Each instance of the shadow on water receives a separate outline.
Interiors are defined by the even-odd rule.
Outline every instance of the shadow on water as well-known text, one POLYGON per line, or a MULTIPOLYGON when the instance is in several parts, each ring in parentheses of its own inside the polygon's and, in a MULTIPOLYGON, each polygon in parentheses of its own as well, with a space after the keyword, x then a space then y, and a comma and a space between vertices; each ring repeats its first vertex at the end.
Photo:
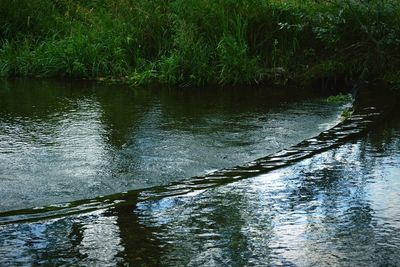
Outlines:
MULTIPOLYGON (((374 97, 374 104, 366 102, 356 103, 358 108, 353 116, 336 126, 298 144, 242 165, 217 171, 164 185, 59 205, 0 213, 0 264, 5 265, 21 264, 118 265, 131 264, 135 266, 178 265, 200 266, 231 265, 239 266, 248 265, 322 266, 327 265, 399 265, 400 259, 397 252, 400 246, 400 236, 397 232, 400 226, 399 177, 400 171, 400 125, 393 111, 384 106, 374 97)), ((122 133, 113 133, 114 140, 120 140, 122 133)), ((372 96, 360 96, 368 100, 372 96)), ((116 147, 124 144, 116 141, 116 147)))

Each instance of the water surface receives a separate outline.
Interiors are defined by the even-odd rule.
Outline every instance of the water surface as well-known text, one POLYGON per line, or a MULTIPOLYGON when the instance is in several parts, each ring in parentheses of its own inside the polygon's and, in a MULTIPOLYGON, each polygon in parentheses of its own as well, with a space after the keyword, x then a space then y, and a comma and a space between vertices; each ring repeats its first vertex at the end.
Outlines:
POLYGON ((106 195, 131 190, 166 184, 222 168, 239 165, 289 146, 315 135, 337 123, 342 105, 327 105, 321 97, 310 97, 297 91, 286 92, 264 88, 252 89, 208 89, 202 90, 178 89, 132 89, 118 85, 112 86, 78 82, 58 82, 27 80, 3 81, 0 85, 0 196, 0 211, 29 208, 106 195))
POLYGON ((0 225, 0 264, 6 266, 13 266, 17 264, 50 265, 95 265, 114 266, 128 264, 136 266, 244 266, 333 266, 398 266, 400 262, 399 252, 400 244, 400 120, 394 119, 375 127, 374 131, 359 138, 291 165, 245 179, 173 196, 149 199, 138 190, 121 197, 121 203, 90 212, 31 222, 6 224, 0 225))
MULTIPOLYGON (((259 147, 255 144, 222 146, 222 151, 244 151, 239 157, 228 158, 235 162, 221 161, 222 170, 207 174, 203 173, 216 161, 212 156, 201 161, 202 168, 193 173, 201 176, 152 181, 156 186, 135 189, 127 193, 89 199, 45 208, 0 212, 0 266, 28 265, 119 266, 330 266, 400 266, 400 120, 396 113, 381 113, 379 108, 358 109, 353 117, 333 128, 324 131, 330 122, 335 122, 339 106, 328 106, 317 99, 300 98, 278 105, 266 100, 274 98, 268 93, 251 91, 255 100, 265 98, 241 109, 229 96, 224 105, 212 105, 210 113, 206 112, 197 118, 223 116, 221 122, 228 131, 224 138, 230 138, 229 128, 222 121, 229 117, 237 124, 252 125, 252 118, 257 118, 264 125, 271 125, 270 119, 282 120, 287 130, 271 136, 280 142, 275 148, 257 133, 268 134, 270 130, 264 128, 235 130, 254 141, 261 142, 264 147, 259 147), (292 125, 299 127, 299 120, 309 127, 301 130, 306 136, 314 131, 323 132, 296 144, 296 135, 290 131, 292 125), (252 149, 260 152, 260 159, 253 158, 252 149), (280 137, 291 132, 291 137, 280 137), (282 146, 286 149, 277 152, 282 146), (263 150, 272 152, 263 154, 263 150)), ((104 138, 111 135, 106 131, 99 136, 106 148, 117 154, 127 153, 126 149, 138 138, 140 124, 134 124, 121 136, 129 136, 118 144, 104 138)), ((176 93, 149 92, 146 96, 159 101, 162 97, 176 99, 176 93)), ((15 123, 17 116, 4 115, 2 125, 15 123)), ((135 175, 121 175, 122 179, 136 184, 135 175)), ((16 152, 3 150, 2 157, 16 157, 16 152)), ((90 89, 87 99, 97 96, 102 91, 90 89)), ((200 139, 201 124, 190 133, 200 139)), ((15 171, 7 163, 1 162, 2 170, 15 171)), ((21 161, 18 173, 29 173, 21 161)), ((182 116, 187 119, 199 115, 196 111, 182 116)), ((66 126, 60 133, 73 136, 66 126)), ((84 184, 80 179, 71 176, 71 181, 84 184)), ((165 155, 177 156, 176 151, 170 150, 165 155)), ((199 150, 204 152, 208 148, 205 142, 199 150)), ((160 129, 152 124, 147 126, 150 130, 160 129)), ((86 141, 74 143, 83 146, 93 138, 86 141)), ((165 109, 160 109, 157 114, 162 117, 165 109)), ((208 92, 215 98, 220 93, 208 92)), ((47 143, 47 149, 53 148, 54 144, 47 143)), ((91 176, 82 171, 86 180, 91 176)), ((196 149, 190 153, 196 158, 196 149)), ((65 93, 72 89, 59 89, 65 93)), ((235 89, 229 94, 237 95, 235 89)), ((20 147, 28 145, 21 141, 20 147)), ((184 133, 181 139, 189 138, 184 133)), ((38 176, 32 175, 33 182, 38 176)))

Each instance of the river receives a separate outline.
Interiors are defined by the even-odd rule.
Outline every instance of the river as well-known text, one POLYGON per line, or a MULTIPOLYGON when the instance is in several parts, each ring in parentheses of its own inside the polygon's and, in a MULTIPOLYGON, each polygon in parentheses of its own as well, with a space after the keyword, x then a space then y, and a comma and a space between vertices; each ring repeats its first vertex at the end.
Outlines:
POLYGON ((101 85, 89 82, 69 82, 18 80, 1 82, 0 93, 0 266, 31 265, 67 265, 198 266, 322 266, 399 265, 400 233, 400 120, 395 116, 382 116, 379 108, 367 103, 349 119, 341 123, 340 114, 347 104, 328 104, 322 96, 311 97, 307 92, 260 88, 248 89, 131 89, 118 85, 101 85))

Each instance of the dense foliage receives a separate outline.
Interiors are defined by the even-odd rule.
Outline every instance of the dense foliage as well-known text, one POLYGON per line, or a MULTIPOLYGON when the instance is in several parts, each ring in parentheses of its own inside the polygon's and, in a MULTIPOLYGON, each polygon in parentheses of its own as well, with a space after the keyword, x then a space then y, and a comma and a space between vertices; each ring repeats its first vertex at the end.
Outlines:
POLYGON ((109 78, 125 80, 133 84, 161 83, 184 86, 212 84, 247 84, 265 82, 283 84, 293 80, 308 87, 317 83, 343 83, 354 80, 383 79, 396 85, 399 81, 400 51, 400 2, 395 0, 332 0, 328 1, 296 0, 289 1, 269 0, 152 0, 0 0, 0 76, 55 76, 89 78, 109 78))

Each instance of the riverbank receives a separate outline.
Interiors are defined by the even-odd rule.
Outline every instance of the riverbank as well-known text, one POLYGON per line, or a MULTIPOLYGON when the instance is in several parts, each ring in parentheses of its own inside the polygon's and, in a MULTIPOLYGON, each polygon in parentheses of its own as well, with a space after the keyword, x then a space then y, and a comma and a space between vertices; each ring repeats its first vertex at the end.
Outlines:
POLYGON ((257 0, 247 1, 211 0, 193 1, 181 0, 133 1, 125 0, 97 2, 93 1, 42 0, 32 1, 21 1, 17 7, 12 0, 6 0, 0 13, 0 76, 65 77, 123 81, 132 85, 143 85, 164 84, 176 86, 235 85, 273 84, 285 86, 290 83, 302 87, 345 87, 361 81, 383 80, 395 88, 399 87, 400 45, 400 4, 396 1, 323 1, 319 3, 312 1, 267 1, 257 0))

